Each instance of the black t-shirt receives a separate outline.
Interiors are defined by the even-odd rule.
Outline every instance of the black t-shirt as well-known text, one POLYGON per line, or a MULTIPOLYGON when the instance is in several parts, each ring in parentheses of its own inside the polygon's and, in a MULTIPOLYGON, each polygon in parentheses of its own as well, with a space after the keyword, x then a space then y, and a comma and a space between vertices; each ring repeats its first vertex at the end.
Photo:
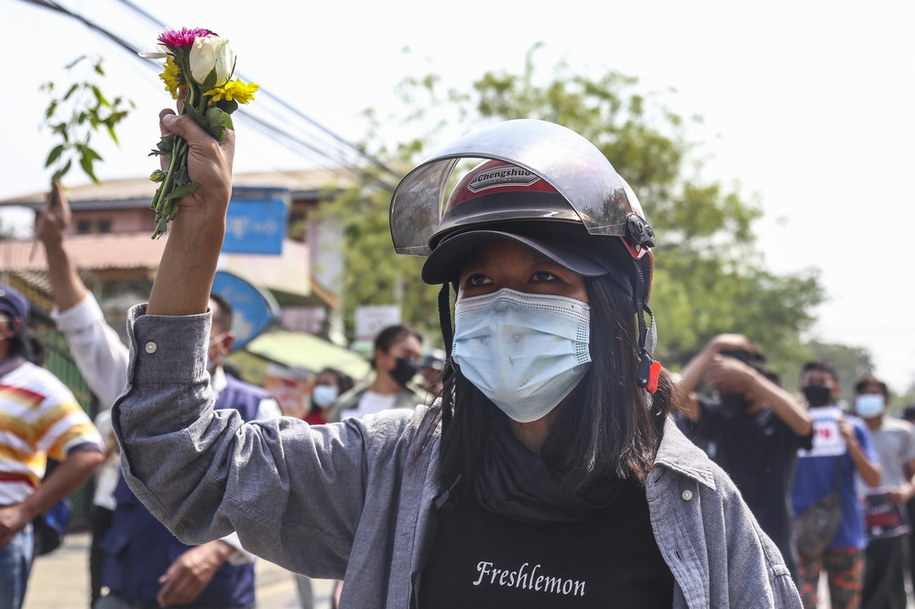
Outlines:
POLYGON ((791 557, 789 518, 791 489, 798 448, 810 448, 811 436, 799 436, 768 407, 755 414, 747 415, 722 407, 718 401, 699 396, 700 418, 695 424, 683 416, 680 420, 680 428, 717 463, 726 471, 739 489, 744 499, 765 532, 772 538, 788 561, 791 557))
POLYGON ((651 529, 644 487, 636 482, 626 482, 610 506, 581 522, 540 524, 523 523, 487 512, 472 497, 463 499, 453 509, 440 512, 438 531, 419 583, 419 609, 503 609, 517 607, 528 609, 635 607, 650 609, 672 607, 673 577, 661 555, 651 529))

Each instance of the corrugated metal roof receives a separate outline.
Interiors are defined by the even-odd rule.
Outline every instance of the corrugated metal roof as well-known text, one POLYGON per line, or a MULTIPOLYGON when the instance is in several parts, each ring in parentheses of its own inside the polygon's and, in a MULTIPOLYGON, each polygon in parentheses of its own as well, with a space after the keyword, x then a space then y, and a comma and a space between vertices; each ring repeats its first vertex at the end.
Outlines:
MULTIPOLYGON (((87 203, 105 202, 116 203, 133 207, 148 203, 158 186, 147 178, 139 178, 106 180, 100 184, 87 184, 66 189, 73 209, 85 208, 87 203)), ((238 173, 233 176, 233 186, 248 186, 288 188, 292 193, 316 192, 325 188, 346 186, 347 182, 338 172, 326 169, 298 170, 238 173)), ((0 200, 0 206, 20 206, 33 207, 44 204, 45 191, 0 200)))
MULTIPOLYGON (((163 237, 158 240, 151 240, 148 233, 113 233, 104 234, 67 235, 67 248, 74 265, 79 269, 94 271, 117 269, 156 269, 168 237, 163 237)), ((0 264, 5 269, 12 272, 37 271, 46 271, 47 265, 44 249, 40 244, 33 249, 33 240, 5 240, 0 245, 0 264)))
MULTIPOLYGON (((148 271, 149 279, 154 276, 167 240, 167 234, 157 240, 152 240, 148 233, 124 233, 67 235, 67 250, 74 265, 78 270, 94 272, 125 270, 148 271)), ((236 254, 222 254, 219 267, 249 278, 258 286, 299 296, 311 295, 311 284, 307 245, 287 239, 283 245, 283 256, 236 254)), ((0 243, 0 269, 21 275, 25 273, 46 273, 47 265, 44 249, 40 244, 33 248, 32 240, 5 240, 0 243)))

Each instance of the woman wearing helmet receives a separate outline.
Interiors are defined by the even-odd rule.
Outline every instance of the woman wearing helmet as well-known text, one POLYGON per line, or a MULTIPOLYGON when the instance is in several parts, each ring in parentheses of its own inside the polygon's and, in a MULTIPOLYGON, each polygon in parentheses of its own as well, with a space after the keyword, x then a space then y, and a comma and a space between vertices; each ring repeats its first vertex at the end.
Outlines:
POLYGON ((199 543, 235 528, 246 548, 293 571, 346 580, 340 607, 678 607, 801 607, 797 593, 778 550, 761 531, 729 479, 678 431, 669 418, 672 386, 651 355, 654 336, 648 306, 653 235, 631 190, 594 146, 570 130, 542 121, 510 121, 466 137, 432 157, 404 178, 392 197, 391 226, 395 247, 400 253, 428 255, 422 279, 443 285, 439 307, 448 356, 443 400, 426 409, 391 411, 314 428, 292 418, 248 424, 233 415, 215 414, 198 361, 205 345, 207 284, 215 267, 228 199, 232 139, 214 147, 191 121, 165 115, 163 129, 189 139, 192 177, 201 184, 175 221, 148 307, 131 311, 132 364, 130 382, 115 411, 127 478, 136 493, 180 538, 199 543), (480 161, 446 197, 453 170, 467 158, 480 161), (452 325, 450 292, 456 290, 452 325))

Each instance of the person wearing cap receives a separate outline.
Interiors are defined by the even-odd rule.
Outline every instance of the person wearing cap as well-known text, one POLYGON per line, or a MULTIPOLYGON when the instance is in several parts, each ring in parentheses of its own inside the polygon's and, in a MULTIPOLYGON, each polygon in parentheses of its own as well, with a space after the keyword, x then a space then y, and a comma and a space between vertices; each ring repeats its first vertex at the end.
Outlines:
POLYGON ((865 522, 868 538, 865 554, 865 571, 861 606, 868 609, 905 609, 907 605, 905 582, 905 548, 908 529, 906 519, 903 515, 906 503, 915 495, 915 428, 911 423, 885 415, 891 399, 887 384, 869 373, 861 378, 854 384, 855 398, 854 405, 855 413, 862 418, 870 433, 873 446, 878 456, 882 474, 881 487, 869 490, 865 500, 865 522))
POLYGON ((33 558, 34 542, 31 521, 78 488, 104 460, 104 444, 100 435, 69 389, 50 372, 28 361, 28 341, 26 333, 29 320, 29 302, 20 292, 7 285, 0 285, 0 609, 17 609, 22 606, 33 558), (48 476, 44 477, 48 457, 61 462, 48 476))
POLYGON ((217 262, 231 186, 232 133, 218 147, 188 117, 160 114, 162 129, 188 139, 191 177, 199 183, 173 224, 149 303, 131 310, 129 321, 133 360, 127 386, 114 409, 115 427, 124 451, 125 475, 139 497, 181 538, 202 541, 234 528, 248 548, 287 568, 315 576, 346 579, 339 607, 436 608, 465 607, 800 607, 799 597, 779 551, 761 529, 728 476, 678 430, 672 418, 672 386, 668 375, 653 358, 654 334, 648 303, 653 234, 631 190, 592 143, 562 126, 535 120, 507 121, 464 137, 411 171, 396 188, 390 210, 393 242, 398 253, 428 255, 422 279, 443 285, 439 301, 447 362, 442 400, 414 411, 393 410, 316 427, 294 419, 251 423, 213 413, 200 367, 208 319, 205 294, 217 262), (459 186, 450 206, 442 191, 459 159, 484 159, 459 186))

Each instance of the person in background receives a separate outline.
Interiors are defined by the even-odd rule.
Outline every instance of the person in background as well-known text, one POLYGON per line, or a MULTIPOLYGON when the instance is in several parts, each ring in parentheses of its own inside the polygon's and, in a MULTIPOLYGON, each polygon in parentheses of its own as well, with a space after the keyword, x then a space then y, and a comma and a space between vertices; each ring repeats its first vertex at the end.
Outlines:
POLYGON ((105 458, 104 442, 97 429, 66 386, 50 372, 30 362, 27 333, 30 315, 30 303, 21 293, 7 285, 0 285, 0 609, 20 609, 24 599, 34 554, 33 520, 81 486, 105 458), (61 463, 45 479, 44 475, 48 457, 61 463))
POLYGON ((95 485, 89 517, 90 545, 89 563, 90 577, 90 609, 94 606, 102 595, 102 570, 104 562, 104 552, 101 547, 101 541, 110 529, 117 502, 114 495, 120 476, 120 459, 119 450, 112 426, 110 408, 106 408, 97 414, 94 421, 106 444, 106 459, 95 475, 95 485))
POLYGON ((350 415, 359 418, 390 409, 412 409, 424 402, 423 391, 412 382, 418 371, 418 364, 421 354, 423 338, 419 332, 408 325, 399 324, 383 328, 375 338, 371 363, 374 375, 371 381, 359 384, 339 398, 328 414, 328 421, 338 421, 350 415))
POLYGON ((633 192, 594 145, 561 125, 535 120, 505 121, 464 137, 414 169, 395 190, 390 212, 392 234, 397 251, 427 253, 422 280, 443 286, 439 303, 444 345, 455 366, 439 402, 413 410, 393 409, 315 427, 294 418, 254 422, 214 413, 205 380, 186 364, 200 358, 207 341, 206 294, 218 262, 230 194, 234 132, 216 144, 190 117, 161 112, 160 127, 189 141, 189 177, 201 186, 181 200, 181 212, 173 222, 148 305, 132 308, 128 323, 133 359, 128 386, 114 407, 115 429, 124 454, 124 471, 136 493, 183 539, 207 540, 234 528, 248 547, 286 568, 320 577, 346 577, 340 607, 453 608, 596 606, 683 609, 690 607, 800 607, 800 599, 780 553, 756 521, 728 476, 678 430, 671 418, 673 389, 667 374, 652 357, 654 334, 648 323, 654 235, 633 192), (482 160, 446 197, 456 156, 482 160), (452 326, 450 287, 457 289, 452 326))
MULTIPOLYGON (((115 504, 110 527, 95 542, 103 553, 100 581, 110 592, 95 602, 96 609, 120 609, 131 606, 201 605, 217 609, 253 604, 255 591, 253 556, 244 550, 235 534, 203 544, 191 546, 180 542, 148 512, 130 490, 120 474, 112 496, 115 504)), ((105 321, 98 304, 77 273, 65 245, 65 231, 69 210, 63 190, 55 184, 50 205, 38 215, 36 232, 45 249, 56 310, 52 314, 64 335, 79 370, 104 407, 109 408, 125 386, 128 370, 129 352, 114 330, 105 321)), ((221 364, 233 347, 232 307, 220 296, 214 294, 209 304, 214 318, 205 362, 195 364, 207 371, 218 409, 231 408, 239 411, 246 420, 280 417, 279 405, 261 389, 243 383, 225 374, 221 364)))
POLYGON ((680 422, 684 432, 730 475, 762 527, 777 545, 791 571, 795 571, 790 523, 790 496, 798 449, 811 447, 813 426, 810 415, 797 399, 770 380, 761 353, 746 337, 738 334, 721 334, 712 339, 682 370, 679 389, 682 393, 680 422), (694 392, 702 379, 717 391, 717 399, 698 395, 694 392))
MULTIPOLYGON (((910 531, 907 540, 907 547, 906 560, 907 564, 906 571, 909 578, 909 587, 915 586, 915 531, 910 531)), ((915 403, 911 403, 906 405, 902 410, 900 417, 903 420, 915 425, 915 403)), ((915 526, 915 496, 906 503, 906 511, 910 528, 915 526)), ((915 470, 907 472, 910 476, 915 476, 915 470)))
POLYGON ((330 410, 340 397, 354 387, 355 383, 351 376, 335 368, 327 367, 314 376, 309 403, 310 407, 304 420, 310 424, 322 424, 327 423, 330 410))
POLYGON ((878 487, 882 481, 879 457, 874 449, 868 429, 860 418, 842 413, 837 404, 841 389, 837 374, 831 366, 821 362, 810 362, 803 367, 800 379, 800 389, 806 400, 815 426, 812 449, 799 451, 792 496, 792 506, 795 514, 799 514, 807 507, 835 490, 839 491, 841 507, 841 520, 836 534, 821 556, 810 556, 798 551, 798 569, 799 589, 805 609, 816 609, 818 605, 818 588, 821 571, 827 572, 831 607, 835 609, 859 609, 864 578, 866 538, 862 508, 855 479, 859 476, 868 487, 878 487))
POLYGON ((866 375, 855 383, 855 412, 866 424, 879 459, 882 475, 882 487, 866 497, 865 518, 869 538, 865 554, 865 576, 862 598, 862 609, 905 609, 907 604, 905 584, 905 548, 907 536, 906 518, 903 514, 906 504, 915 494, 912 476, 915 471, 915 427, 906 421, 885 415, 891 396, 886 384, 872 375, 866 375))

